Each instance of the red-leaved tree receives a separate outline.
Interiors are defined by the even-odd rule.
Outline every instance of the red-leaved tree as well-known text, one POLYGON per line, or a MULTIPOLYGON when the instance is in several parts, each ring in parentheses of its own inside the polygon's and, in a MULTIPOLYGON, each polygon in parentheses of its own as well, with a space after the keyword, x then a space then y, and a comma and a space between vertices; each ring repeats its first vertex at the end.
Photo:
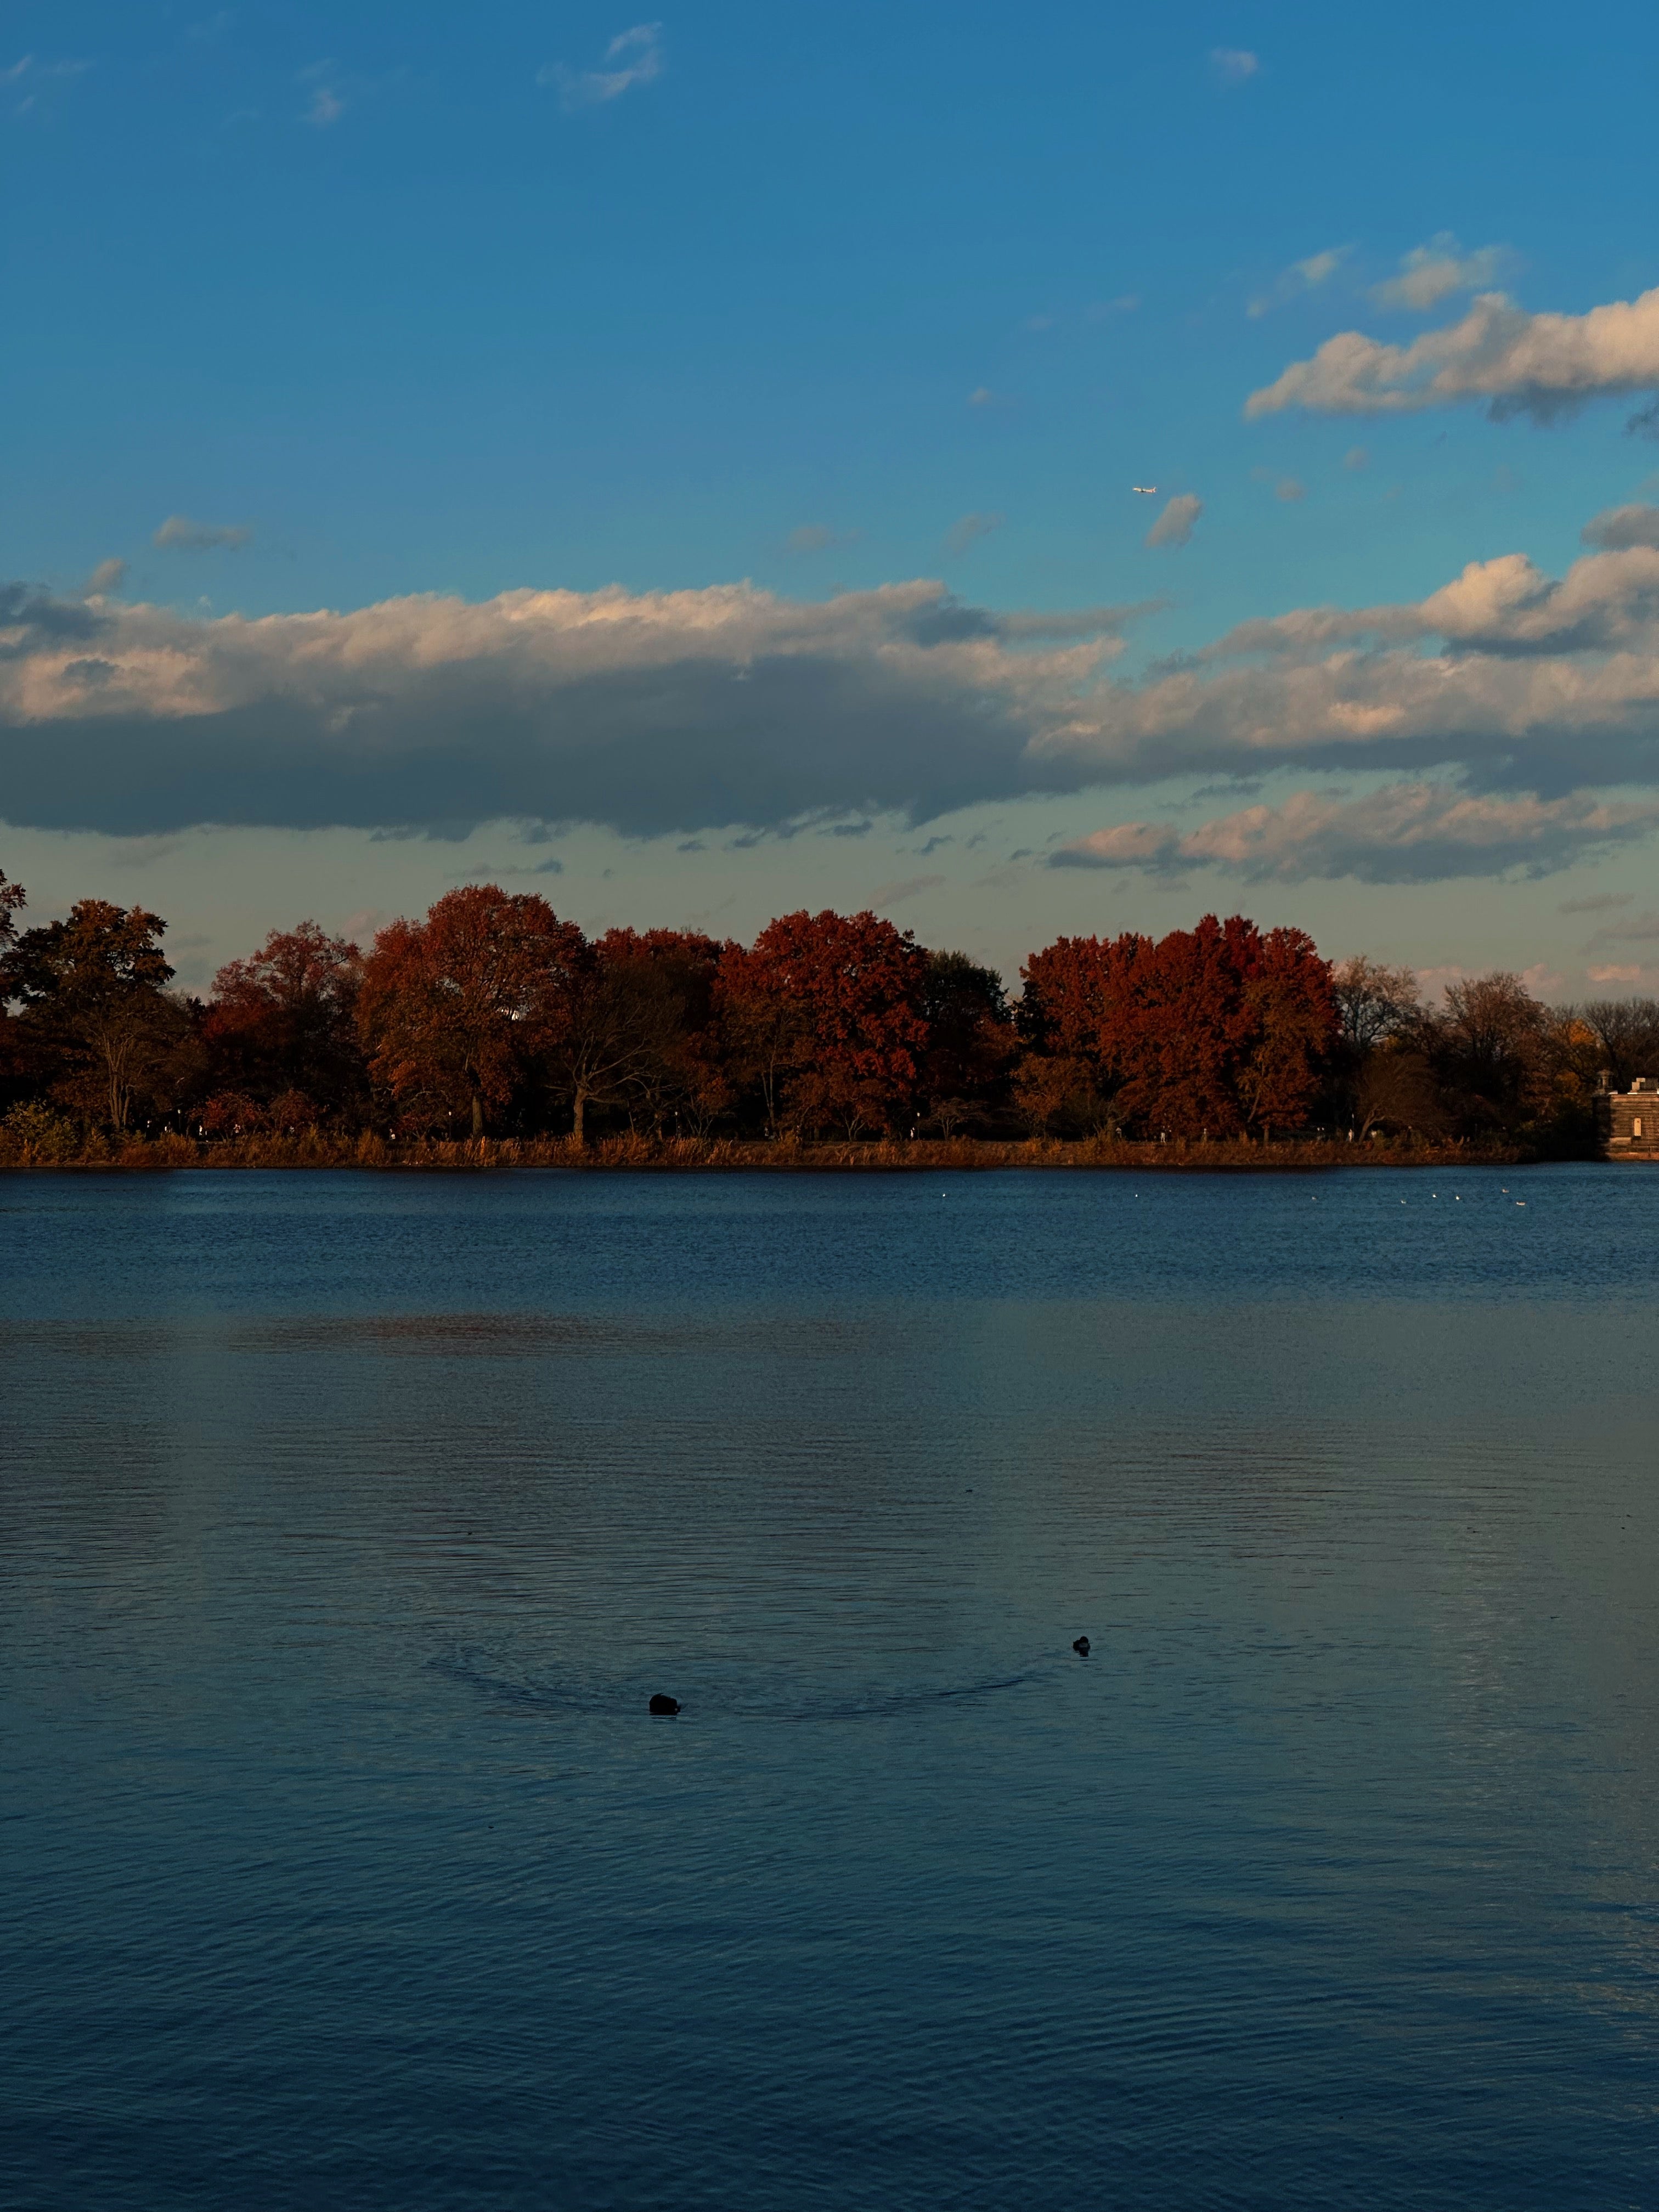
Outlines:
POLYGON ((531 1066, 555 1043, 566 1020, 572 981, 583 966, 586 948, 581 932, 534 894, 509 895, 494 884, 458 888, 438 901, 422 922, 398 921, 380 933, 364 965, 356 1020, 373 1072, 408 1111, 429 1121, 465 1111, 474 1138, 483 1135, 488 1115, 507 1107, 531 1066))
POLYGON ((260 951, 223 966, 216 974, 201 1032, 213 1058, 215 1089, 285 1101, 287 1121, 311 1118, 301 1107, 340 1109, 355 1103, 362 1088, 362 1060, 355 1021, 364 961, 357 946, 307 920, 289 931, 272 931, 260 951))
POLYGON ((1299 1119, 1314 1094, 1338 1029, 1328 966, 1301 931, 1279 929, 1265 933, 1243 916, 1220 922, 1212 915, 1189 932, 1173 932, 1158 942, 1130 933, 1114 940, 1061 938, 1027 963, 1020 1024, 1030 1044, 1073 1085, 1109 1102, 1113 1118, 1148 1129, 1221 1135, 1299 1119))
POLYGON ((803 1130, 836 1124, 851 1135, 888 1127, 913 1101, 927 1031, 925 1012, 927 957, 910 936, 867 910, 851 916, 801 910, 771 921, 748 950, 732 945, 721 959, 718 994, 738 1066, 762 1091, 769 1127, 788 1124, 803 1130))

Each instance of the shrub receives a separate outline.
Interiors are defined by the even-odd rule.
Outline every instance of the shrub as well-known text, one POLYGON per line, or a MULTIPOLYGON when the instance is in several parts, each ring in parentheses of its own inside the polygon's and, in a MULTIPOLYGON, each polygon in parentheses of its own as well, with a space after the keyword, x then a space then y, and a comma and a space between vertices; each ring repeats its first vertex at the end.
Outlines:
POLYGON ((40 1102, 26 1102, 15 1105, 0 1123, 0 1142, 4 1156, 20 1165, 46 1165, 61 1164, 76 1158, 82 1150, 80 1133, 73 1121, 40 1102))

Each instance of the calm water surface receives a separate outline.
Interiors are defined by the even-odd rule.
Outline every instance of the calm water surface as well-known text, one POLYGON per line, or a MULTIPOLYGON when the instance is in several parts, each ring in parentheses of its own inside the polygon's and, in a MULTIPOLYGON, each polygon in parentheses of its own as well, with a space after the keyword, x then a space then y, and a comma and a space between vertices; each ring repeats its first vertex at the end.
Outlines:
POLYGON ((1650 2208, 1659 2197, 1659 1174, 1628 1168, 1247 1177, 353 1176, 0 1176, 0 2193, 9 2212, 812 2212, 812 2208, 1650 2208))

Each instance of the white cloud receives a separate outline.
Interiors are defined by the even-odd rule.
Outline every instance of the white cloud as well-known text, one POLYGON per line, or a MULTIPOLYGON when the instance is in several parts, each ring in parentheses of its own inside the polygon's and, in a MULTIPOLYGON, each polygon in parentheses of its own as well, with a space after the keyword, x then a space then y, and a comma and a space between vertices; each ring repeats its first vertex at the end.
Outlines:
POLYGON ((1291 364, 1273 384, 1251 394, 1243 410, 1248 420, 1298 406, 1317 413, 1363 415, 1405 412, 1484 398, 1498 418, 1524 411, 1546 422, 1599 395, 1638 392, 1659 386, 1659 287, 1631 301, 1610 301, 1580 316, 1528 313, 1498 291, 1478 296, 1462 321, 1400 347, 1347 331, 1325 342, 1310 360, 1291 364))
MULTIPOLYGON (((666 593, 514 591, 479 605, 434 595, 392 600, 350 612, 201 618, 153 605, 61 600, 14 586, 0 594, 0 789, 7 817, 20 823, 151 832, 196 822, 437 830, 499 817, 596 822, 641 835, 740 825, 763 829, 861 808, 927 815, 1025 787, 1032 732, 1061 731, 1120 641, 1130 608, 1000 614, 963 604, 930 580, 805 603, 739 585, 666 593)), ((1037 781, 1065 786, 1073 771, 1059 764, 1037 781)))
POLYGON ((1643 981, 1646 972, 1641 965, 1634 963, 1591 965, 1586 970, 1588 980, 1594 984, 1638 984, 1643 981))
POLYGON ((635 88, 658 81, 665 71, 666 61, 660 21, 636 25, 613 37, 605 51, 600 68, 575 71, 562 63, 550 64, 538 73, 538 83, 559 87, 562 107, 568 112, 607 104, 635 88))
POLYGON ((1366 470, 1370 464, 1370 455, 1367 448, 1363 446, 1357 446, 1349 449, 1344 457, 1343 467, 1350 472, 1358 473, 1366 470))
POLYGON ((1217 47, 1211 50, 1209 58, 1212 70, 1221 82, 1231 84, 1243 83, 1257 75, 1261 67, 1259 58, 1255 52, 1246 50, 1217 47))
MULTIPOLYGON (((438 833, 495 818, 597 823, 641 836, 733 827, 760 831, 863 811, 922 822, 982 799, 1231 778, 1243 785, 1273 770, 1390 779, 1395 799, 1307 799, 1350 811, 1231 830, 1237 866, 1326 866, 1362 841, 1419 873, 1557 866, 1557 855, 1645 834, 1647 799, 1659 793, 1659 548, 1586 554, 1557 580, 1517 553, 1474 564, 1421 599, 1352 609, 1314 605, 1253 621, 1132 681, 1121 674, 1123 627, 1140 608, 991 611, 922 580, 805 602, 735 584, 674 592, 514 591, 478 605, 428 594, 343 612, 211 617, 142 604, 0 589, 0 788, 17 824, 151 833, 201 823, 363 826, 438 833)), ((1141 826, 1150 858, 1168 857, 1175 833, 1141 826)))
POLYGON ((1277 807, 1258 804, 1183 832, 1172 826, 1132 822, 1094 833, 1051 854, 1050 866, 1148 869, 1166 872, 1213 866, 1250 880, 1351 878, 1382 884, 1498 874, 1516 868, 1534 876, 1553 872, 1613 844, 1645 837, 1659 827, 1659 799, 1609 805, 1594 793, 1578 793, 1553 800, 1469 794, 1443 785, 1414 781, 1390 786, 1356 800, 1301 791, 1277 807))
POLYGON ((1000 514, 973 512, 963 515, 947 532, 945 542, 946 550, 954 556, 963 554, 975 543, 1000 527, 1005 519, 1000 514))
POLYGON ((1297 503, 1306 498, 1306 487, 1298 480, 1292 477, 1285 477, 1279 481, 1275 487, 1275 498, 1282 503, 1297 503))
POLYGON ((88 575, 84 589, 88 594, 99 596, 118 591, 125 577, 127 564, 124 559, 112 556, 98 562, 88 575))
POLYGON ((1006 397, 985 386, 980 386, 969 393, 967 404, 969 407, 979 410, 1004 406, 1009 404, 1006 397))
POLYGON ((176 514, 167 517, 153 534, 152 544, 161 550, 198 550, 216 548, 237 550, 249 542, 253 532, 247 526, 214 526, 197 522, 183 515, 176 514))
POLYGON ((1496 285, 1512 268, 1515 258, 1508 248, 1494 245, 1464 252, 1452 232, 1438 232, 1427 244, 1415 247, 1402 257, 1397 276, 1371 287, 1370 296, 1378 306, 1425 312, 1455 292, 1477 290, 1496 285))
POLYGON ((1146 537, 1145 543, 1148 548, 1180 548, 1188 544, 1197 520, 1202 512, 1203 502, 1196 495, 1184 494, 1171 497, 1146 537))
POLYGON ((1659 506, 1633 503, 1600 513, 1585 524, 1581 532, 1581 541, 1605 550, 1617 550, 1637 547, 1659 548, 1659 506))
POLYGON ((1249 316, 1255 319, 1328 282, 1353 249, 1346 244, 1322 251, 1293 264, 1281 273, 1264 292, 1252 298, 1246 307, 1249 316))

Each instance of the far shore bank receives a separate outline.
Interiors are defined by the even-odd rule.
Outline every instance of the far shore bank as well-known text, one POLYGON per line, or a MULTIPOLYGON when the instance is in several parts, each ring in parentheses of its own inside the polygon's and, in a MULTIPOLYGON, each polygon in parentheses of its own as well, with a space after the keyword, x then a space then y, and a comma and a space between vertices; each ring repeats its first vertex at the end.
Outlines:
POLYGON ((312 1132, 294 1136, 206 1140, 167 1133, 157 1137, 94 1138, 71 1150, 0 1149, 0 1169, 133 1172, 334 1169, 472 1172, 528 1169, 662 1172, 1091 1170, 1148 1172, 1286 1172, 1364 1167, 1433 1168, 1519 1166, 1540 1157, 1522 1147, 1317 1139, 1133 1141, 1102 1136, 1070 1140, 944 1139, 811 1141, 608 1136, 578 1146, 572 1138, 484 1139, 461 1142, 366 1133, 336 1139, 312 1132))

